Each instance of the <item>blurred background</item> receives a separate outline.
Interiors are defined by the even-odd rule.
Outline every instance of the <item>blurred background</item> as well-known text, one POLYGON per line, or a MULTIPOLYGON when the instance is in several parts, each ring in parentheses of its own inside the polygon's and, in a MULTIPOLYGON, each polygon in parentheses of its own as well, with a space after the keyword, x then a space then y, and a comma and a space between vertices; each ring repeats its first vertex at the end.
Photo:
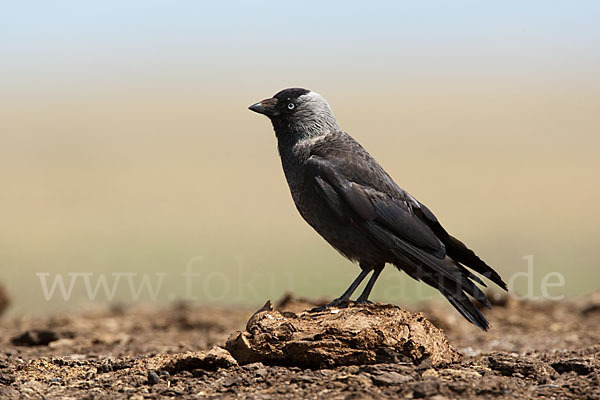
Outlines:
MULTIPOLYGON (((450 232, 462 239, 508 280, 516 292, 534 297, 584 294, 598 287, 597 241, 600 234, 600 184, 600 3, 592 1, 497 1, 354 2, 350 1, 252 2, 147 1, 37 1, 4 3, 0 13, 0 278, 12 296, 11 314, 45 313, 113 302, 154 302, 162 305, 183 299, 215 303, 257 305, 290 291, 306 297, 339 296, 359 270, 337 254, 297 214, 285 183, 269 121, 246 108, 286 87, 308 87, 329 100, 342 128, 359 140, 404 189, 431 208, 450 232), (61 292, 57 277, 63 280, 66 297, 61 292), (144 289, 144 278, 155 291, 144 289)), ((373 299, 401 304, 431 297, 432 291, 388 267, 374 289, 373 299)))

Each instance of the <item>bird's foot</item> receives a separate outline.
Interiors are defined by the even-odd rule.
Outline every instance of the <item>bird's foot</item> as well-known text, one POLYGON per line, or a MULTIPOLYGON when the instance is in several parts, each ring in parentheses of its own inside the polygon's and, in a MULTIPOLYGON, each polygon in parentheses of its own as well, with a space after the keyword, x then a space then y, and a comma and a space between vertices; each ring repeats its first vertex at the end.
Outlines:
POLYGON ((363 305, 372 305, 375 303, 367 299, 359 299, 361 298, 357 299, 356 304, 363 305))
POLYGON ((325 311, 329 308, 336 307, 343 305, 347 305, 351 302, 350 301, 349 299, 341 298, 337 298, 328 304, 317 307, 316 307, 310 310, 310 312, 321 312, 325 311))

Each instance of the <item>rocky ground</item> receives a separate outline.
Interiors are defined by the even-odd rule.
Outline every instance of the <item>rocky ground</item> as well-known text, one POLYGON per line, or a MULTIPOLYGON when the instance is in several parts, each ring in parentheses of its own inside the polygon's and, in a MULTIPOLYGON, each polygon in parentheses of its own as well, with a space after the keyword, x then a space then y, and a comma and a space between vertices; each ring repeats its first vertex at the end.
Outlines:
POLYGON ((5 318, 0 321, 0 398, 243 398, 414 398, 451 399, 459 397, 474 398, 557 398, 600 399, 600 293, 583 298, 554 302, 518 302, 506 297, 495 298, 493 310, 485 312, 493 326, 487 334, 471 326, 445 304, 434 303, 416 306, 433 324, 422 316, 384 305, 349 306, 333 312, 302 313, 314 303, 290 298, 284 299, 272 310, 267 306, 260 310, 181 305, 169 309, 123 308, 36 318, 5 318))

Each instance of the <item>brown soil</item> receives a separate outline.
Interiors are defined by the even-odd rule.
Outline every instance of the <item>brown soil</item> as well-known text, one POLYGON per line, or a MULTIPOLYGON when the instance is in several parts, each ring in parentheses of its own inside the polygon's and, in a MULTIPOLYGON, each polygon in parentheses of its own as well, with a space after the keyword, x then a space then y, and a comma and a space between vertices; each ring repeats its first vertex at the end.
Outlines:
POLYGON ((496 299, 494 309, 485 313, 493 326, 487 334, 463 321, 457 313, 442 304, 432 303, 415 307, 446 333, 450 343, 463 357, 451 355, 452 347, 442 347, 443 335, 433 343, 426 342, 440 332, 417 314, 406 313, 395 307, 376 305, 364 307, 350 306, 339 311, 341 324, 335 325, 330 312, 320 315, 300 313, 315 304, 289 297, 278 307, 282 312, 265 309, 255 315, 254 310, 182 305, 170 309, 128 308, 35 318, 4 319, 0 321, 2 351, 0 355, 0 398, 204 398, 399 398, 559 398, 600 399, 600 294, 584 298, 555 302, 518 302, 506 297, 496 299), (241 357, 231 345, 242 335, 246 342, 262 362, 241 357), (383 349, 395 351, 403 357, 393 359, 369 356, 368 351, 383 349), (425 340, 419 357, 406 357, 421 348, 419 340, 425 340), (429 334, 419 336, 419 322, 429 334), (231 336, 229 347, 236 359, 224 347, 231 336), (344 352, 344 346, 354 346, 350 352, 344 352), (282 321, 274 327, 269 321, 282 321), (357 332, 354 339, 348 328, 357 332))

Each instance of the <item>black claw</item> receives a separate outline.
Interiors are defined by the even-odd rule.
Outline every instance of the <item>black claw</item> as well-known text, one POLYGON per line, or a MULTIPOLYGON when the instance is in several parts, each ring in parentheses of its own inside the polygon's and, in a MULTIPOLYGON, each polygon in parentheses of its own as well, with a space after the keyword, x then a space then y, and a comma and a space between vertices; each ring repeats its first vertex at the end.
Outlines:
POLYGON ((350 300, 343 298, 339 298, 335 299, 331 302, 329 304, 316 307, 310 310, 310 312, 322 312, 327 310, 328 308, 341 306, 344 305, 348 305, 350 302, 350 300))
POLYGON ((310 309, 309 312, 313 313, 316 312, 322 312, 327 310, 328 305, 324 305, 310 309))

